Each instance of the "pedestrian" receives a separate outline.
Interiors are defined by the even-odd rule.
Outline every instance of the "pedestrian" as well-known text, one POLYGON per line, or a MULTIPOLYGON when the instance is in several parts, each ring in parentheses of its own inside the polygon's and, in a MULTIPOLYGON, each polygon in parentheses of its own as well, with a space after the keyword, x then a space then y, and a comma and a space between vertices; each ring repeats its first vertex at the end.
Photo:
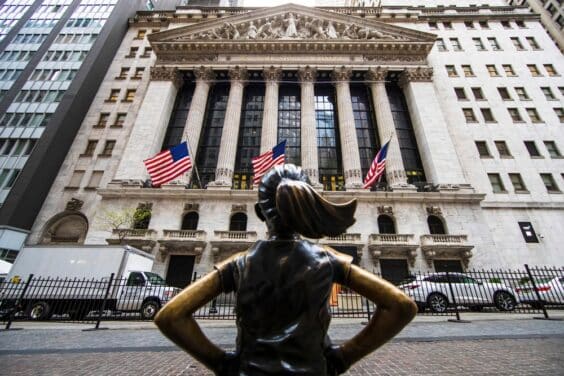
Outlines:
POLYGON ((272 168, 260 182, 255 212, 268 226, 268 240, 256 242, 248 251, 235 255, 219 265, 213 271, 181 292, 156 315, 155 323, 166 336, 218 375, 336 375, 345 372, 351 365, 389 340, 411 321, 416 312, 416 305, 393 285, 352 264, 352 257, 340 253, 329 247, 302 240, 300 235, 311 238, 340 235, 355 222, 356 199, 344 204, 335 204, 326 200, 312 188, 306 175, 300 168, 290 164, 272 168), (332 344, 327 334, 330 318, 329 301, 333 283, 344 285, 373 301, 378 307, 367 325, 356 335, 339 346, 332 344), (207 338, 191 315, 220 294, 236 292, 237 335, 235 352, 225 352, 207 338))

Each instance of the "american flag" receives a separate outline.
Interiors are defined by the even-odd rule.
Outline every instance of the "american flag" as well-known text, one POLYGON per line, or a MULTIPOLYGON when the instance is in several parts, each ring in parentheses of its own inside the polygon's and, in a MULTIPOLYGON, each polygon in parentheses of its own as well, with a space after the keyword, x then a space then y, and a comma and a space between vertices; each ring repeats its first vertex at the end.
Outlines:
POLYGON ((252 159, 252 163, 254 175, 253 184, 259 184, 264 174, 270 169, 275 166, 284 164, 285 160, 285 151, 286 139, 272 149, 252 159))
POLYGON ((192 167, 192 163, 188 148, 186 141, 167 150, 163 151, 151 158, 143 161, 150 175, 153 186, 159 186, 170 181, 187 171, 192 167))
POLYGON ((379 181, 385 169, 387 151, 390 140, 388 140, 381 148, 373 161, 365 179, 363 188, 366 189, 371 187, 374 183, 379 181))

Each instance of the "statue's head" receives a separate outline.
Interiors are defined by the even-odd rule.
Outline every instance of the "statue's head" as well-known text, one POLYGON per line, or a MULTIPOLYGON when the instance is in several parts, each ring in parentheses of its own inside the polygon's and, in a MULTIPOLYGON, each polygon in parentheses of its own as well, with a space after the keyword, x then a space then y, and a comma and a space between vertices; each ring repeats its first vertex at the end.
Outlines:
POLYGON ((355 222, 354 214, 356 207, 356 199, 344 204, 334 204, 321 197, 310 184, 309 179, 302 169, 292 164, 287 164, 276 166, 263 176, 258 188, 258 201, 255 206, 256 215, 267 224, 271 237, 282 238, 290 238, 298 234, 311 238, 320 238, 324 236, 336 236, 342 233, 355 222))

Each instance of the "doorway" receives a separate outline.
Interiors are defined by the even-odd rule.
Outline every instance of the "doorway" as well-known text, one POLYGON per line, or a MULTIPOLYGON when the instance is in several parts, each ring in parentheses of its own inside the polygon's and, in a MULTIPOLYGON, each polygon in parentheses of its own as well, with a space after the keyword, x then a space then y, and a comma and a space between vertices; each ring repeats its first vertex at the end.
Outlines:
POLYGON ((408 264, 406 259, 380 259, 380 265, 382 278, 396 285, 408 278, 409 274, 408 264))
POLYGON ((434 268, 436 272, 451 272, 462 273, 463 271, 461 260, 434 260, 434 268))
POLYGON ((189 285, 192 279, 193 267, 194 269, 195 256, 175 255, 171 255, 170 258, 166 277, 166 281, 167 285, 180 288, 183 288, 189 285))

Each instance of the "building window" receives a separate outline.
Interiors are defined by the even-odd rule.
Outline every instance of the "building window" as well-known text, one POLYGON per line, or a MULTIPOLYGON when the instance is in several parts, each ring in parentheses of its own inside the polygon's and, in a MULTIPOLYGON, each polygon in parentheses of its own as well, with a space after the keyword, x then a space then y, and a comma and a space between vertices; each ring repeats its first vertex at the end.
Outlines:
POLYGON ((551 64, 545 64, 544 67, 546 71, 548 76, 559 76, 559 75, 556 71, 553 65, 551 64))
POLYGON ((142 29, 138 30, 136 37, 134 39, 140 40, 138 39, 144 39, 144 38, 146 34, 146 30, 145 29, 142 29))
POLYGON ((539 50, 541 49, 537 42, 536 41, 534 37, 527 37, 525 38, 533 50, 539 50))
POLYGON ((475 26, 473 22, 471 21, 465 21, 464 23, 466 28, 469 29, 475 29, 475 26))
POLYGON ((539 241, 537 237, 534 229, 531 223, 529 222, 518 222, 519 228, 520 226, 521 231, 526 243, 539 243, 539 241))
POLYGON ((514 189, 515 193, 521 192, 525 192, 527 191, 526 186, 525 186, 521 176, 519 173, 508 173, 509 177, 514 189))
POLYGON ((246 231, 247 229, 247 215, 244 213, 239 212, 234 214, 230 217, 229 231, 246 231))
POLYGON ((130 78, 135 79, 142 79, 145 69, 144 67, 139 67, 135 68, 135 74, 130 78))
POLYGON ((100 170, 98 171, 93 171, 88 184, 86 187, 87 188, 98 188, 101 180, 103 176, 104 172, 105 171, 100 170))
POLYGON ((150 47, 145 47, 143 53, 140 57, 143 58, 148 58, 150 57, 152 52, 152 48, 150 47))
POLYGON ((452 24, 451 22, 443 22, 443 26, 445 30, 451 30, 453 29, 452 24))
POLYGON ((278 115, 278 143, 286 139, 286 162, 301 165, 301 116, 300 87, 296 84, 284 84, 280 86, 279 92, 278 115))
POLYGON ((124 57, 128 58, 135 58, 139 49, 139 47, 130 47, 129 53, 124 57))
POLYGON ((527 93, 524 87, 515 87, 515 91, 520 100, 530 100, 530 98, 527 93))
POLYGON ((106 102, 117 102, 117 101, 119 97, 120 89, 111 89, 110 95, 109 96, 106 100, 106 102))
POLYGON ((361 170, 362 176, 366 176, 374 158, 377 152, 378 144, 375 132, 376 127, 372 114, 370 96, 365 84, 350 84, 351 97, 352 105, 359 151, 361 166, 361 170))
POLYGON ((429 215, 427 221, 430 233, 431 234, 446 234, 446 232, 444 224, 442 220, 438 217, 434 215, 429 215))
MULTIPOLYGON (((252 189, 252 178, 253 174, 252 159, 260 154, 261 137, 262 121, 264 105, 265 86, 263 84, 251 83, 245 88, 239 128, 239 139, 237 145, 237 150, 235 164, 235 169, 233 179, 233 189, 252 189)), ((268 145, 269 149, 276 145, 268 145)))
POLYGON ((377 220, 378 224, 379 233, 382 234, 395 234, 396 232, 394 222, 392 218, 390 216, 386 215, 379 215, 377 220))
POLYGON ((438 26, 436 22, 429 22, 428 24, 430 29, 433 30, 438 30, 438 26))
POLYGON ((463 51, 463 49, 458 38, 449 38, 451 45, 452 46, 454 51, 463 51))
POLYGON ((471 89, 474 96, 475 100, 479 101, 481 100, 485 100, 485 98, 483 94, 482 89, 479 87, 475 87, 471 88, 471 89))
POLYGON ((88 140, 84 153, 83 152, 82 156, 92 156, 94 152, 97 145, 98 140, 88 140))
POLYGON ((477 51, 485 51, 486 49, 481 39, 482 38, 472 38, 472 39, 477 51))
POLYGON ((1 173, 0 174, 0 188, 2 188, 5 181, 9 174, 11 170, 9 169, 3 169, 1 173))
POLYGON ((454 88, 455 93, 458 100, 468 100, 468 99, 465 92, 464 88, 460 87, 456 88, 454 88))
POLYGON ((514 70, 512 66, 510 65, 502 65, 502 67, 504 70, 507 77, 515 77, 516 75, 514 70))
POLYGON ((118 113, 116 116, 116 118, 114 124, 113 123, 112 127, 121 127, 124 125, 125 119, 127 115, 126 113, 118 113))
POLYGON ((482 29, 489 29, 489 25, 487 21, 479 21, 479 24, 482 29))
POLYGON ((133 225, 133 229, 148 229, 149 225, 152 215, 152 203, 140 203, 135 211, 134 216, 135 219, 133 225))
MULTIPOLYGON (((181 143, 183 139, 184 130, 188 116, 195 86, 185 75, 183 78, 183 84, 179 90, 178 90, 171 114, 168 123, 164 139, 160 150, 166 150, 181 143)), ((197 146, 189 144, 189 148, 197 146)), ((189 149, 189 154, 193 154, 189 149)))
POLYGON ((560 124, 561 123, 564 123, 564 109, 562 108, 555 108, 553 109, 556 115, 559 119, 560 124))
POLYGON ((525 146, 530 156, 536 158, 542 157, 538 150, 534 141, 524 141, 525 146))
POLYGON ((115 140, 107 140, 104 145, 104 147, 101 153, 100 152, 100 156, 111 156, 112 154, 112 152, 116 142, 115 140))
POLYGON ((545 96, 546 99, 549 100, 557 100, 557 99, 553 93, 550 87, 541 87, 541 90, 545 96))
POLYGON ((99 116, 98 122, 96 123, 94 127, 97 128, 102 128, 106 127, 110 114, 108 113, 101 113, 99 116))
POLYGON ((130 69, 129 67, 122 67, 118 76, 114 77, 117 79, 118 79, 122 80, 127 78, 128 73, 130 69))
POLYGON ((127 89, 125 97, 123 101, 124 102, 132 102, 134 99, 136 92, 136 90, 134 89, 127 89))
POLYGON ((72 188, 79 188, 80 186, 80 184, 84 175, 84 171, 82 170, 75 170, 73 173, 69 182, 67 185, 67 187, 72 188))
POLYGON ((474 73, 470 65, 464 65, 460 66, 462 67, 464 74, 465 77, 473 77, 474 75, 474 73))
POLYGON ((498 87, 497 89, 502 100, 512 100, 512 99, 507 88, 503 87, 498 87))
POLYGON ((481 158, 490 158, 492 157, 489 151, 486 141, 475 141, 476 147, 481 158))
POLYGON ((318 158, 320 182, 324 185, 324 190, 331 191, 337 191, 344 190, 344 179, 342 169, 340 146, 340 138, 336 115, 336 108, 333 87, 328 84, 315 84, 315 110, 317 134, 318 158))
POLYGON ((454 65, 447 65, 445 66, 447 73, 447 75, 450 77, 458 77, 458 74, 454 65))
POLYGON ((547 190, 547 192, 552 193, 559 193, 560 191, 551 173, 541 173, 540 175, 543 182, 547 190))
POLYGON ((555 142, 553 141, 544 141, 545 146, 551 158, 561 158, 562 156, 559 151, 555 142))
POLYGON ((501 49, 495 37, 491 37, 487 38, 488 42, 490 45, 493 51, 500 51, 501 49))
POLYGON ((518 20, 516 22, 515 20, 516 25, 520 28, 527 28, 524 22, 525 21, 518 20))
POLYGON ((198 223, 199 219, 199 215, 196 211, 192 211, 185 214, 182 221, 181 228, 183 230, 197 230, 198 223))
POLYGON ((511 40, 513 44, 516 49, 516 50, 520 51, 525 50, 525 49, 518 37, 511 37, 510 40, 511 40))
POLYGON ((485 121, 486 122, 496 122, 492 112, 491 109, 487 108, 480 108, 480 110, 485 121))
POLYGON ((467 123, 473 123, 477 122, 474 112, 472 108, 463 108, 463 113, 467 123))
POLYGON ((536 109, 534 108, 527 108, 526 111, 530 118, 533 123, 538 123, 542 122, 542 120, 539 115, 536 109))
POLYGON ((442 51, 447 51, 446 45, 443 39, 437 39, 437 42, 436 40, 438 51, 444 52, 442 51))
POLYGON ((499 74, 495 66, 496 65, 486 65, 487 70, 490 76, 493 77, 498 77, 499 75, 499 74))
POLYGON ((494 141, 494 143, 498 151, 500 157, 503 158, 508 158, 512 157, 512 156, 505 141, 494 141))
POLYGON ((490 181, 490 183, 492 187, 493 193, 505 193, 506 191, 504 187, 503 183, 501 179, 500 174, 496 173, 488 173, 488 177, 490 181))
POLYGON ((523 122, 523 120, 517 108, 508 108, 508 110, 509 114, 513 121, 514 122, 523 122))
POLYGON ((533 77, 538 77, 542 76, 536 65, 532 64, 528 64, 527 66, 530 72, 533 77))
POLYGON ((512 28, 509 21, 501 21, 501 24, 504 29, 510 29, 512 28))

